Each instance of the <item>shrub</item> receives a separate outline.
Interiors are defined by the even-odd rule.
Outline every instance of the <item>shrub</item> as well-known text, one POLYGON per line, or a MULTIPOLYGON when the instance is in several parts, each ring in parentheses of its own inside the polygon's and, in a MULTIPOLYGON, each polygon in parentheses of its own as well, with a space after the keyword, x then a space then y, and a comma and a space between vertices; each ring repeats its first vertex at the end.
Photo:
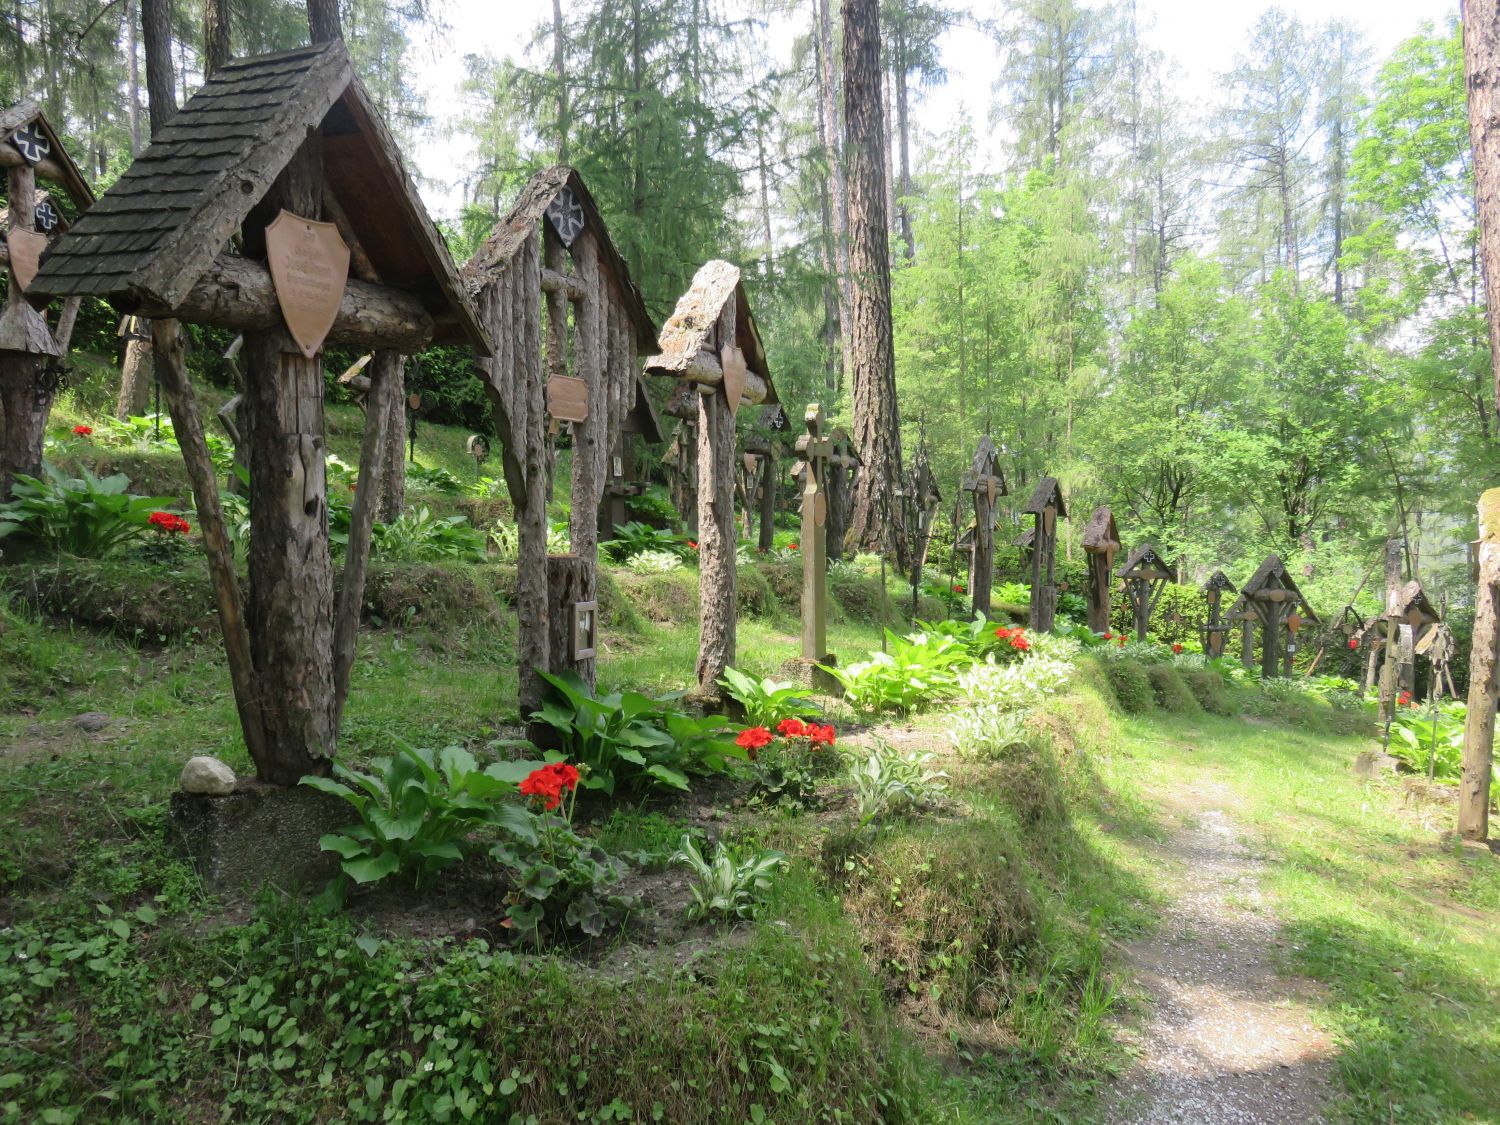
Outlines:
POLYGON ((1204 711, 1220 716, 1230 716, 1236 713, 1236 709, 1226 688, 1223 678, 1215 671, 1205 668, 1199 669, 1186 669, 1181 672, 1183 680, 1204 711))
POLYGON ((18 474, 13 481, 13 500, 0 506, 0 539, 17 533, 63 552, 87 558, 102 557, 146 533, 151 515, 171 502, 167 497, 139 497, 126 493, 130 482, 122 473, 101 479, 84 469, 80 478, 70 478, 51 465, 44 465, 41 479, 18 474))
POLYGON ((1167 663, 1147 665, 1145 670, 1157 705, 1170 712, 1177 713, 1190 713, 1200 710, 1197 701, 1174 665, 1167 663))
POLYGON ((642 574, 663 574, 682 569, 684 565, 682 560, 675 552, 658 550, 646 550, 627 556, 623 564, 633 573, 642 574))
POLYGON ((738 613, 742 616, 764 618, 773 617, 779 608, 779 603, 768 581, 760 569, 752 565, 739 564, 737 568, 736 597, 738 613))
POLYGON ((452 473, 441 467, 430 467, 409 461, 406 466, 407 482, 412 486, 448 495, 459 495, 465 491, 465 485, 452 473))
POLYGON ((692 557, 695 553, 690 540, 676 532, 653 527, 643 523, 631 521, 617 526, 613 538, 600 544, 602 550, 614 561, 624 563, 634 556, 649 552, 670 554, 680 560, 692 557))
POLYGON ((719 682, 743 708, 746 725, 773 728, 784 719, 810 717, 818 714, 818 709, 807 696, 807 687, 788 681, 780 681, 770 677, 758 678, 730 667, 719 682))
POLYGON ((1104 663, 1111 690, 1122 709, 1131 714, 1139 714, 1148 710, 1153 702, 1153 687, 1143 666, 1131 660, 1110 660, 1104 663))
POLYGON ((755 788, 750 799, 752 803, 766 805, 780 803, 792 808, 806 808, 817 803, 817 783, 837 773, 841 764, 840 756, 834 748, 836 733, 833 726, 805 722, 796 716, 779 720, 774 736, 766 726, 751 726, 742 731, 737 741, 750 752, 755 788))

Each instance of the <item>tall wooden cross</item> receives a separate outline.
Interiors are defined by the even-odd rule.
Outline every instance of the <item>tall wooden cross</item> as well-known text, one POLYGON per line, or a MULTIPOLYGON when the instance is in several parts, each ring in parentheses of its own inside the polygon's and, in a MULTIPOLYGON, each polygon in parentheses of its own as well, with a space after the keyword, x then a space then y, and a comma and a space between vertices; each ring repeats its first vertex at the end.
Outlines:
POLYGON ((837 427, 830 433, 830 441, 833 449, 827 482, 828 503, 827 544, 829 558, 836 560, 843 557, 844 541, 850 522, 855 475, 861 464, 849 435, 842 427, 837 427))
POLYGON ((1126 595, 1132 609, 1137 641, 1146 642, 1150 618, 1161 592, 1171 575, 1165 562, 1150 544, 1143 544, 1132 551, 1116 573, 1124 580, 1126 595))
POLYGON ((1203 588, 1208 608, 1208 615, 1203 637, 1205 654, 1212 659, 1224 656, 1226 636, 1230 627, 1225 621, 1222 604, 1224 592, 1235 593, 1236 589, 1222 570, 1216 570, 1203 588))
POLYGON ((1057 594, 1055 567, 1057 539, 1056 521, 1068 515, 1060 486, 1055 478, 1043 477, 1023 510, 1035 516, 1035 531, 1031 561, 1031 600, 1030 625, 1032 629, 1051 632, 1054 623, 1057 594))
POLYGON ((990 609, 993 574, 996 498, 1006 494, 1006 484, 999 465, 999 453, 987 434, 980 439, 971 465, 961 479, 961 490, 972 494, 975 517, 971 574, 971 613, 987 615, 990 609))
POLYGON ((807 661, 824 663, 828 661, 826 627, 827 518, 828 514, 827 478, 833 447, 824 430, 825 419, 820 406, 816 403, 808 405, 805 416, 806 433, 797 439, 796 451, 803 464, 801 504, 801 547, 803 560, 802 631, 802 658, 807 661))

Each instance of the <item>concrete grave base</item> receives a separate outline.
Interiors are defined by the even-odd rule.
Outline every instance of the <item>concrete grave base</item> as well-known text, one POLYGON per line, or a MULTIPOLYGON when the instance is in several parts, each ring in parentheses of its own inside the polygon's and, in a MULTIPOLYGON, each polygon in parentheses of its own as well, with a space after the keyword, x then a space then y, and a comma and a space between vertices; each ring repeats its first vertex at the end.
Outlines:
POLYGON ((819 665, 837 667, 837 657, 833 654, 828 654, 816 662, 802 658, 794 658, 783 663, 781 667, 782 673, 797 683, 805 685, 817 693, 841 698, 843 691, 842 687, 836 678, 819 665))
POLYGON ((171 796, 167 838, 189 856, 208 891, 218 894, 254 894, 268 882, 286 891, 296 887, 317 891, 338 872, 339 856, 319 849, 319 837, 355 822, 353 811, 343 800, 303 786, 287 787, 269 785, 253 780, 240 780, 231 794, 220 796, 175 791, 171 796))

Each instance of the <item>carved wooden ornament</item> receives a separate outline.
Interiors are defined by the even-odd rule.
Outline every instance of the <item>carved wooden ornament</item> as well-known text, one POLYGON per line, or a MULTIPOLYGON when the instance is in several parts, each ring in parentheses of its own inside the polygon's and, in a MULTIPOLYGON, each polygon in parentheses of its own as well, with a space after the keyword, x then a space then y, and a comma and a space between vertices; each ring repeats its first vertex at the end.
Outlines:
POLYGON ((12 273, 23 291, 29 288, 38 271, 41 254, 46 249, 48 241, 45 235, 19 229, 14 229, 8 233, 7 238, 12 273))
POLYGON ((585 422, 589 416, 589 405, 588 386, 584 379, 570 376, 552 376, 547 383, 547 412, 554 420, 577 423, 585 422))
POLYGON ((723 388, 731 414, 736 414, 742 398, 745 382, 747 367, 743 352, 736 347, 730 345, 723 348, 721 354, 721 363, 723 374, 723 388))
POLYGON ((350 252, 334 224, 310 220, 283 210, 265 231, 268 264, 282 315, 291 336, 305 357, 311 359, 317 355, 336 318, 347 282, 350 252))

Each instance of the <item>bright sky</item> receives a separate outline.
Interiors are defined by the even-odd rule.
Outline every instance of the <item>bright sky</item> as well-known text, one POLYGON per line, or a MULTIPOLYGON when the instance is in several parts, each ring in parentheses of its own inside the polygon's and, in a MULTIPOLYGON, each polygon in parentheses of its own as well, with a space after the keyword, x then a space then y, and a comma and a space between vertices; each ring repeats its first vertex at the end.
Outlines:
MULTIPOLYGON (((1268 3, 1205 0, 1137 0, 1144 38, 1171 59, 1184 105, 1207 108, 1219 101, 1217 76, 1230 67, 1248 40, 1250 29, 1268 3)), ((551 21, 551 0, 450 0, 443 8, 448 28, 436 42, 420 45, 415 83, 427 99, 429 113, 440 122, 456 114, 463 54, 488 52, 500 57, 519 57, 537 26, 551 21)), ((915 112, 918 126, 931 133, 942 132, 962 106, 983 123, 997 66, 996 48, 988 38, 960 28, 946 35, 941 46, 950 78, 945 86, 923 92, 915 112)), ((1340 17, 1366 32, 1377 66, 1401 40, 1416 32, 1424 22, 1440 23, 1455 9, 1452 0, 1288 0, 1288 5, 1309 25, 1340 17)), ((462 141, 444 140, 411 155, 424 181, 423 195, 435 214, 449 218, 458 210, 459 194, 452 184, 467 155, 462 141)), ((771 48, 779 54, 790 42, 789 24, 777 22, 771 28, 771 48)), ((983 16, 996 10, 991 0, 958 1, 983 16)), ((806 23, 805 4, 797 20, 806 23)))

